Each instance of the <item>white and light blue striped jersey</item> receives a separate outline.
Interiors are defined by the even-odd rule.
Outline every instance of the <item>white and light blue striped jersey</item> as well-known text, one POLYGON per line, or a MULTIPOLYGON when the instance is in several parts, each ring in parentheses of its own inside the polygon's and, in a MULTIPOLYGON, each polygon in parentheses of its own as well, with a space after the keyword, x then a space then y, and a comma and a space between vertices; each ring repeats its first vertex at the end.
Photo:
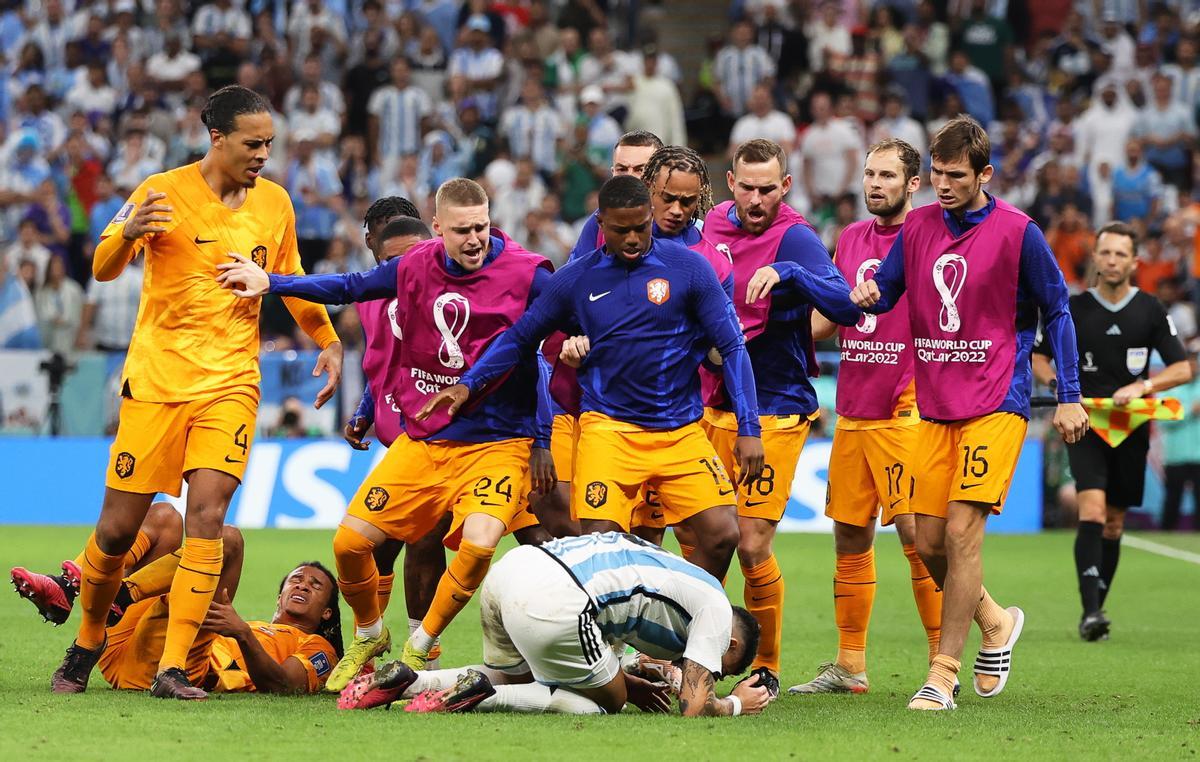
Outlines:
POLYGON ((651 657, 670 660, 686 658, 715 673, 721 672, 721 658, 729 648, 732 628, 732 608, 719 581, 698 567, 633 535, 609 532, 555 540, 543 544, 541 548, 560 562, 591 599, 596 608, 595 620, 607 643, 622 642, 651 657))
POLYGON ((418 153, 422 146, 421 120, 432 112, 432 103, 427 93, 419 87, 411 86, 401 90, 392 84, 375 90, 368 101, 368 112, 379 119, 378 153, 380 158, 391 158, 418 153))
POLYGON ((533 110, 523 104, 507 109, 501 120, 500 131, 507 140, 512 157, 518 159, 530 158, 539 170, 553 173, 557 166, 557 142, 566 132, 559 113, 549 105, 543 104, 540 108, 533 110))
POLYGON ((714 62, 714 74, 725 94, 730 99, 732 112, 736 116, 742 116, 746 111, 747 101, 753 88, 764 79, 775 75, 775 65, 766 51, 757 45, 751 45, 741 49, 728 44, 718 52, 714 62))

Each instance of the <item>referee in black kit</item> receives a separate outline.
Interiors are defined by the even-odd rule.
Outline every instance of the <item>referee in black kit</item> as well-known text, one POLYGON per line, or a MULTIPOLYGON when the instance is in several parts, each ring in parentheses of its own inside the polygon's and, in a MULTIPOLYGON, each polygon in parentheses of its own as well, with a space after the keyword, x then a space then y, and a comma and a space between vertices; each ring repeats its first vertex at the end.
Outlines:
MULTIPOLYGON (((1092 257, 1097 277, 1097 285, 1069 299, 1077 336, 1082 397, 1111 398, 1118 405, 1186 383, 1192 377, 1185 350, 1166 311, 1156 298, 1130 285, 1137 263, 1137 243, 1135 229, 1121 222, 1111 222, 1099 230, 1092 257), (1157 351, 1166 367, 1153 377, 1148 376, 1150 351, 1157 351)), ((1078 633, 1086 642, 1107 639, 1110 622, 1101 610, 1117 569, 1126 509, 1142 502, 1150 432, 1149 422, 1135 430, 1119 447, 1113 448, 1091 429, 1078 443, 1068 446, 1068 456, 1078 495, 1079 521, 1074 551, 1083 611, 1078 633)), ((1033 372, 1040 383, 1051 384, 1055 377, 1046 343, 1039 337, 1033 356, 1033 372)))

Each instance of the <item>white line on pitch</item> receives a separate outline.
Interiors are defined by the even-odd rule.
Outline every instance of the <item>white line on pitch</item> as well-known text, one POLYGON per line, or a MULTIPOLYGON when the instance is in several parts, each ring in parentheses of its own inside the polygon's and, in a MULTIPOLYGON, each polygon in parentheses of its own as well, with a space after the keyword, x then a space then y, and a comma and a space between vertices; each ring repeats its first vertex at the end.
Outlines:
POLYGON ((1200 565, 1200 554, 1190 552, 1127 534, 1122 541, 1125 545, 1159 555, 1200 565))

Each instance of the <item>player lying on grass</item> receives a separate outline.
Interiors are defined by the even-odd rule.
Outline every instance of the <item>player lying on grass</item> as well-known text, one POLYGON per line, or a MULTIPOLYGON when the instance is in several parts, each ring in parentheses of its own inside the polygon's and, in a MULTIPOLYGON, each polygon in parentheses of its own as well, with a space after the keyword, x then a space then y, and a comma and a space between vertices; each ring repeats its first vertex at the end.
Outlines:
POLYGON ((745 609, 731 606, 719 581, 702 569, 632 535, 610 532, 555 540, 539 546, 521 546, 507 553, 491 570, 480 591, 484 666, 415 672, 397 660, 351 682, 339 697, 340 708, 368 708, 411 697, 407 712, 511 711, 580 714, 616 713, 628 702, 646 711, 669 711, 669 687, 625 673, 611 646, 626 644, 651 657, 680 664, 679 706, 683 716, 723 716, 760 713, 773 698, 754 675, 738 683, 726 699, 715 696, 715 679, 745 672, 758 649, 759 625, 745 609))
MULTIPOLYGON (((245 621, 232 605, 240 580, 243 557, 243 537, 235 527, 223 527, 224 566, 215 595, 179 675, 205 691, 291 693, 318 692, 342 651, 338 594, 333 574, 318 562, 301 562, 281 582, 275 613, 269 621, 245 621)), ((97 663, 103 675, 114 688, 148 690, 154 680, 164 644, 169 613, 168 591, 180 561, 181 523, 170 504, 157 503, 139 530, 139 546, 144 536, 152 549, 167 548, 165 553, 129 574, 123 581, 106 628, 106 646, 97 663), (174 526, 165 512, 176 516, 174 526)), ((21 578, 39 591, 63 590, 60 579, 23 571, 21 578)), ((52 596, 27 596, 42 610, 52 596)), ((63 619, 71 612, 68 604, 63 619)), ((75 595, 64 594, 70 602, 75 595)))

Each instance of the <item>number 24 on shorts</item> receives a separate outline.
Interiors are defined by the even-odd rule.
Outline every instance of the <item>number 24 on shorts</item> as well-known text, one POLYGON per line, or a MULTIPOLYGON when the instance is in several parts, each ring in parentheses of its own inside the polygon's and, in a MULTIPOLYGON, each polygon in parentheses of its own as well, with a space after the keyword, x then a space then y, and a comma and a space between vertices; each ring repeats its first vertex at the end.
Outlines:
POLYGON ((477 480, 472 492, 473 496, 480 499, 483 506, 498 507, 502 503, 488 502, 489 497, 502 497, 505 504, 511 504, 513 495, 511 477, 506 476, 496 481, 489 477, 485 476, 477 480))

